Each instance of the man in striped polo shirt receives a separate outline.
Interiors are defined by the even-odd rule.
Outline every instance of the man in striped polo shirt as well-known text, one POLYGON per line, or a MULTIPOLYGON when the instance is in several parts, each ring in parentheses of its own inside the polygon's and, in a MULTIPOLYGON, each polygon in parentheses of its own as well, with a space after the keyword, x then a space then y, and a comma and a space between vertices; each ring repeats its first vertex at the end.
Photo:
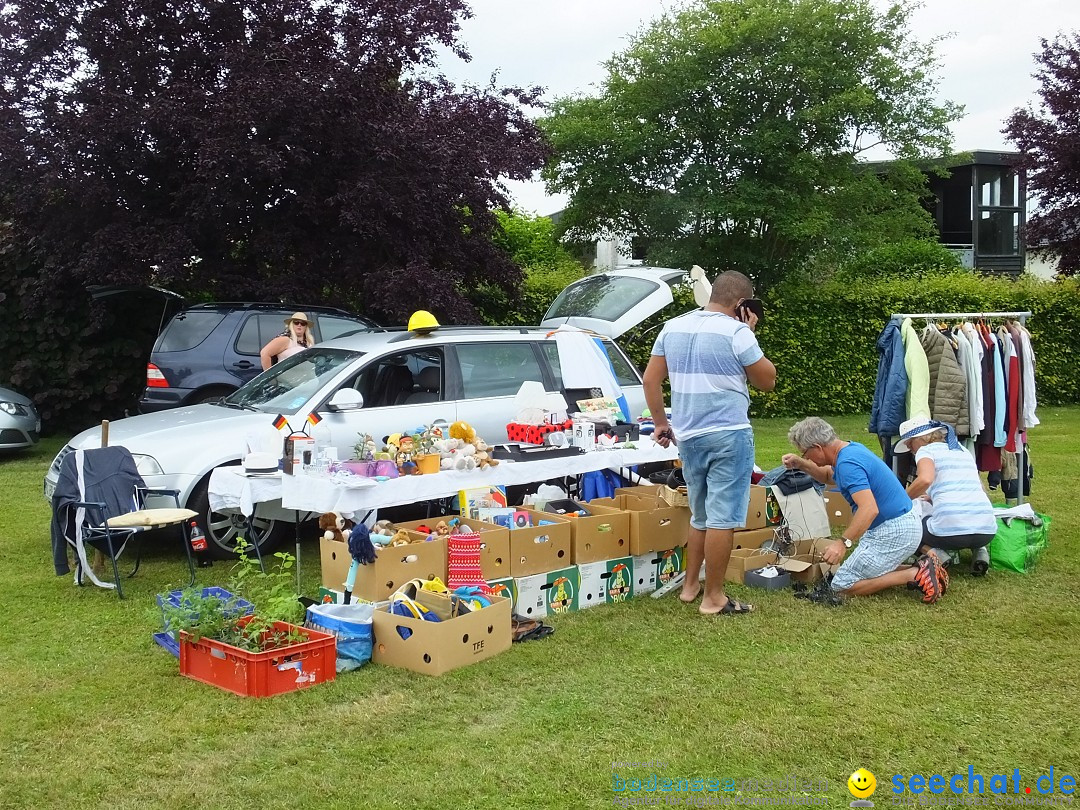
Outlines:
POLYGON ((655 422, 655 438, 663 447, 677 440, 690 502, 691 517, 686 558, 686 577, 680 598, 689 604, 699 596, 701 565, 705 563, 705 586, 699 611, 705 615, 749 613, 752 608, 727 596, 723 587, 735 529, 745 525, 754 460, 754 440, 748 417, 749 395, 747 382, 764 391, 773 390, 777 370, 764 355, 753 332, 759 317, 742 304, 755 295, 750 278, 733 270, 721 274, 713 284, 710 301, 704 308, 669 320, 657 338, 644 377, 645 397, 655 422), (671 378, 671 425, 665 415, 662 382, 671 378))

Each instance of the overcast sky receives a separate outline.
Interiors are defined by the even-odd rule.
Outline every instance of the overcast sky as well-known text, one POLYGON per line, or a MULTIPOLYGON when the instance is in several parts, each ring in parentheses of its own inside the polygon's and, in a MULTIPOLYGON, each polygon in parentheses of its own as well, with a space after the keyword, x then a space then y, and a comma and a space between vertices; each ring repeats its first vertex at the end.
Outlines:
MULTIPOLYGON (((483 84, 494 70, 499 72, 498 84, 546 87, 546 99, 578 92, 591 93, 603 77, 602 62, 627 46, 627 37, 673 3, 664 0, 471 0, 474 17, 463 25, 461 39, 473 57, 471 64, 447 57, 441 66, 452 79, 483 84)), ((954 36, 939 45, 941 60, 939 96, 964 105, 966 116, 952 126, 956 151, 1009 148, 999 130, 1011 110, 1035 98, 1033 53, 1039 48, 1039 37, 1052 38, 1058 31, 1080 29, 1080 2, 1069 0, 927 0, 914 18, 914 31, 923 40, 946 33, 954 36)), ((509 184, 517 205, 527 211, 546 215, 563 208, 566 198, 546 196, 541 182, 509 184)))

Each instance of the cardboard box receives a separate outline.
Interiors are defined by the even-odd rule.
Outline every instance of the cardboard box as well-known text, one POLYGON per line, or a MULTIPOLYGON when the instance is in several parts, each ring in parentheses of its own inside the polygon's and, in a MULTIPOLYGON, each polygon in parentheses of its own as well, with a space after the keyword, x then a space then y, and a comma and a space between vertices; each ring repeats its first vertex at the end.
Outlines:
MULTIPOLYGON (((353 597, 375 602, 386 599, 403 584, 413 578, 430 579, 436 576, 445 581, 447 574, 447 546, 445 537, 435 541, 394 547, 384 547, 377 551, 376 563, 359 566, 353 591, 353 597)), ((343 590, 352 560, 346 543, 320 538, 320 549, 323 586, 331 590, 343 590)))
POLYGON ((633 559, 628 557, 617 559, 579 564, 579 589, 578 608, 584 609, 602 604, 619 604, 633 597, 634 591, 633 559))
POLYGON ((634 595, 640 595, 653 591, 665 584, 673 577, 685 569, 685 546, 674 548, 633 557, 634 595))
POLYGON ((729 581, 746 583, 746 573, 772 564, 791 575, 791 580, 812 584, 824 577, 827 573, 834 572, 838 566, 831 566, 821 561, 820 554, 831 541, 827 539, 799 540, 795 544, 795 553, 787 557, 781 557, 774 552, 763 552, 759 549, 736 549, 732 551, 725 577, 729 581))
POLYGON ((759 569, 769 565, 776 564, 779 556, 774 552, 764 552, 757 548, 740 548, 732 551, 725 574, 725 580, 730 582, 745 583, 745 572, 759 569))
POLYGON ((481 569, 485 580, 499 579, 510 576, 510 547, 509 528, 471 518, 466 519, 456 515, 447 515, 423 520, 400 522, 394 525, 420 535, 414 530, 423 524, 432 529, 440 521, 448 521, 452 518, 459 519, 469 527, 481 535, 481 569))
POLYGON ((751 484, 750 488, 748 508, 745 525, 745 530, 762 529, 769 525, 766 487, 751 484))
POLYGON ((635 596, 642 596, 657 589, 657 571, 654 562, 655 553, 649 553, 632 557, 633 592, 635 596))
POLYGON ((524 508, 522 512, 528 514, 532 522, 545 521, 546 525, 539 525, 510 529, 509 536, 510 573, 514 578, 524 577, 565 568, 570 563, 571 531, 568 518, 524 508))
POLYGON ((614 497, 617 498, 621 495, 626 494, 638 496, 644 495, 656 497, 660 497, 659 491, 662 485, 656 484, 641 484, 630 487, 624 487, 616 488, 614 492, 614 497))
POLYGON ((513 613, 515 609, 517 600, 516 583, 512 577, 504 577, 504 578, 489 580, 487 584, 493 590, 495 595, 509 599, 511 603, 511 612, 513 613))
POLYGON ((780 590, 791 586, 791 574, 785 571, 781 571, 777 576, 767 577, 761 575, 761 569, 745 572, 745 584, 749 586, 762 588, 768 590, 780 590))
POLYGON ((813 584, 824 578, 828 573, 835 573, 840 564, 830 565, 821 560, 821 552, 834 541, 826 537, 796 541, 796 554, 784 561, 782 567, 791 573, 793 581, 813 584))
POLYGON ((586 516, 567 517, 571 533, 571 562, 579 564, 605 561, 627 556, 630 549, 630 517, 624 510, 602 506, 593 502, 582 504, 590 514, 586 516))
POLYGON ((829 519, 829 523, 832 528, 846 528, 850 523, 852 519, 852 510, 846 499, 839 491, 833 490, 826 490, 824 494, 826 509, 829 519))
POLYGON ((779 503, 773 491, 773 487, 769 486, 765 487, 766 493, 766 515, 768 525, 772 526, 779 525, 783 519, 782 511, 780 508, 779 503))
POLYGON ((751 530, 739 530, 734 532, 732 548, 737 549, 743 548, 750 549, 759 549, 765 542, 773 539, 776 531, 771 527, 766 528, 751 530))
POLYGON ((491 606, 478 611, 435 623, 412 617, 389 614, 387 605, 375 609, 373 620, 373 661, 380 664, 402 668, 423 674, 438 675, 490 658, 510 648, 512 641, 510 599, 495 598, 491 606))
POLYGON ((639 556, 648 552, 668 549, 686 545, 689 526, 689 510, 683 507, 671 507, 660 498, 644 495, 621 494, 611 499, 595 499, 589 503, 608 508, 622 509, 628 513, 630 518, 630 556, 639 556))
POLYGON ((558 615, 577 610, 579 606, 579 571, 577 566, 570 566, 564 569, 515 578, 515 584, 517 599, 515 614, 524 618, 539 619, 551 615, 558 615))

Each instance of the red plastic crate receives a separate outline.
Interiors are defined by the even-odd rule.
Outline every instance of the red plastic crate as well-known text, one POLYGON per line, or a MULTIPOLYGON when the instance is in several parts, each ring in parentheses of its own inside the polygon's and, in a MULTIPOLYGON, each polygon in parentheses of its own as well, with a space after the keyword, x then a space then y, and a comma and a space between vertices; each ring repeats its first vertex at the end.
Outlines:
MULTIPOLYGON (((336 639, 329 634, 283 622, 274 622, 275 628, 282 631, 297 630, 306 636, 308 640, 291 646, 253 653, 207 638, 192 643, 187 633, 181 632, 180 653, 180 674, 242 696, 268 697, 309 687, 319 683, 333 681, 336 676, 336 639)), ((250 619, 246 617, 240 621, 245 623, 250 619)))

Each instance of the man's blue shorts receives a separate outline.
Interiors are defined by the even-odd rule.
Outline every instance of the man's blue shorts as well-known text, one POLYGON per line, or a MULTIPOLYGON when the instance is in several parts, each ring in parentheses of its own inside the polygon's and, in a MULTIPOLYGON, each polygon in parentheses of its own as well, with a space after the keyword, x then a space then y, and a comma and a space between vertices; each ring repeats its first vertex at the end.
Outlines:
POLYGON ((696 529, 733 529, 745 526, 755 449, 752 429, 743 429, 713 432, 678 442, 679 452, 687 485, 691 511, 691 526, 696 529))

